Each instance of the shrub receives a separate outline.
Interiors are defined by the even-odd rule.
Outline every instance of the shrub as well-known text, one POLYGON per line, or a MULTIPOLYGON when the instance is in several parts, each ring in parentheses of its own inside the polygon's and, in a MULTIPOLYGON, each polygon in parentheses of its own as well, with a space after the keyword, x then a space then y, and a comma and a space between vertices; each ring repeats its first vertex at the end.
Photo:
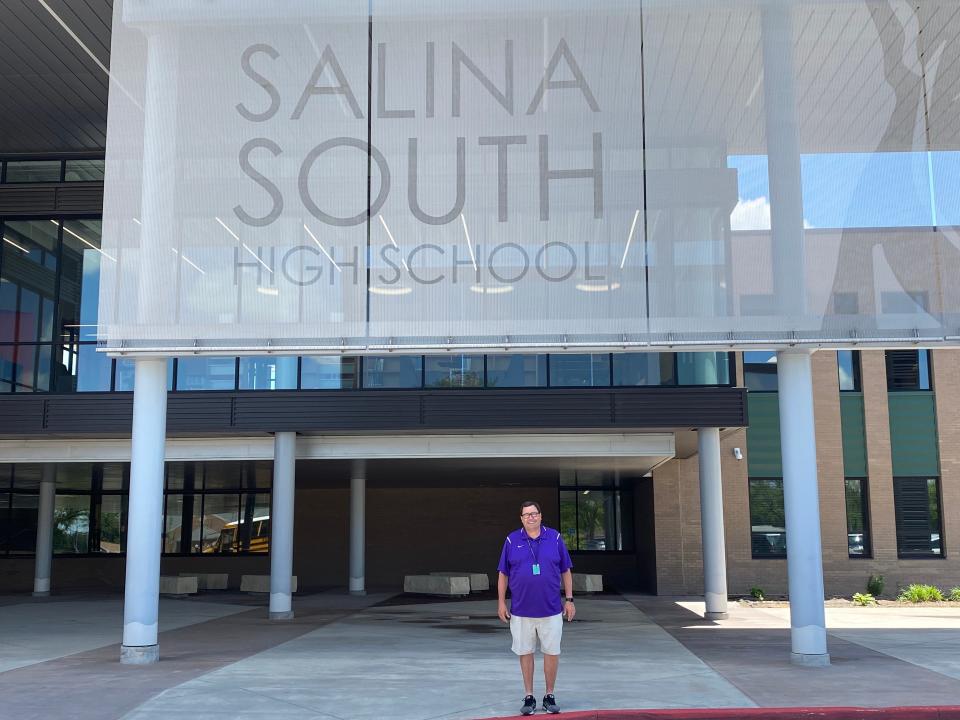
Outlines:
POLYGON ((870 576, 867 582, 867 593, 875 597, 880 597, 883 593, 885 582, 884 576, 875 574, 870 576))
POLYGON ((943 601, 944 597, 942 591, 934 585, 912 584, 902 591, 897 599, 901 601, 917 603, 922 602, 936 602, 943 601))
POLYGON ((875 599, 873 595, 869 593, 864 594, 862 593, 855 593, 852 597, 852 601, 856 604, 863 606, 873 605, 877 604, 875 599))
POLYGON ((960 587, 953 587, 949 592, 948 599, 951 601, 960 602, 960 587))
POLYGON ((750 590, 750 594, 755 600, 762 601, 764 600, 764 593, 761 587, 754 586, 750 590))

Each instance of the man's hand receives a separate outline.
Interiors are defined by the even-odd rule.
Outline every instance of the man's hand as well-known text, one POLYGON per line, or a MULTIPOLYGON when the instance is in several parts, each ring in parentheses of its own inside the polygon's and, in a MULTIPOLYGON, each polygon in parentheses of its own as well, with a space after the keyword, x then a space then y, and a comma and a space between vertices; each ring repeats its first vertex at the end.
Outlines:
POLYGON ((567 621, 573 621, 576 611, 574 603, 570 602, 565 602, 564 605, 563 614, 567 621))
POLYGON ((498 601, 498 615, 501 621, 507 624, 510 620, 511 616, 504 601, 498 601))

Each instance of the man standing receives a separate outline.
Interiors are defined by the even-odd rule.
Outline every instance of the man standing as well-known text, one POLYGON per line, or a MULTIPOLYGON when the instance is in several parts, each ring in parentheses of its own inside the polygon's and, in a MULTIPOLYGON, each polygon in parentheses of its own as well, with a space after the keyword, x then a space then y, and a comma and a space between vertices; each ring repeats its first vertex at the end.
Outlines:
POLYGON ((533 693, 534 656, 538 639, 543 658, 546 693, 541 704, 547 712, 558 713, 559 709, 553 693, 558 668, 563 616, 572 621, 575 614, 572 592, 572 561, 559 531, 541 525, 541 507, 536 501, 525 501, 521 507, 522 527, 506 536, 499 565, 498 586, 498 615, 502 621, 509 622, 513 641, 512 650, 519 657, 525 692, 521 713, 526 716, 535 712, 537 703, 533 693), (511 592, 511 608, 507 610, 506 593, 508 585, 511 592), (561 581, 563 588, 563 599, 561 603, 561 581))

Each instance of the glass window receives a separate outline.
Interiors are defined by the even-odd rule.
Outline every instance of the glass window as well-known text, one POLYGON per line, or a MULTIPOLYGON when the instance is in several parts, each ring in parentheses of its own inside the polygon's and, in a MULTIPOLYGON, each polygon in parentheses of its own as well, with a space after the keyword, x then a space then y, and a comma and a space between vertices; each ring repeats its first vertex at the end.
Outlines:
POLYGON ((896 477, 894 481, 894 497, 898 558, 908 558, 943 557, 939 486, 938 478, 896 477))
POLYGON ((272 473, 273 469, 272 462, 268 461, 248 461, 243 463, 243 487, 249 489, 270 489, 272 485, 272 473))
POLYGON ((761 351, 748 351, 743 353, 744 373, 744 383, 747 388, 753 391, 765 392, 778 390, 777 373, 777 358, 775 352, 761 351))
MULTIPOLYGON (((38 464, 21 464, 19 463, 13 466, 13 488, 16 490, 39 490, 42 472, 42 465, 38 464)), ((6 483, 0 483, 1 486, 6 483)))
POLYGON ((102 159, 80 159, 76 160, 67 160, 65 166, 65 173, 64 178, 66 182, 103 182, 105 174, 105 161, 102 159))
POLYGON ((127 471, 128 465, 121 463, 105 463, 102 467, 102 475, 101 486, 104 491, 112 491, 125 490, 127 487, 127 471))
POLYGON ((185 473, 186 463, 180 462, 166 462, 165 469, 166 478, 165 485, 167 489, 180 490, 185 489, 185 473))
POLYGON ((52 391, 57 392, 103 392, 111 390, 112 359, 104 353, 97 352, 96 345, 87 343, 78 345, 65 345, 60 347, 52 371, 52 391))
POLYGON ((753 558, 778 557, 786 557, 787 548, 786 543, 785 514, 783 496, 783 483, 781 478, 749 478, 749 494, 751 525, 751 549, 753 558))
POLYGON ((10 488, 13 481, 13 474, 14 464, 0 463, 0 491, 10 488))
POLYGON ((729 358, 729 353, 723 352, 682 352, 676 354, 678 384, 687 386, 692 385, 729 385, 731 376, 729 358))
POLYGON ((33 494, 12 493, 9 521, 9 536, 8 541, 10 554, 30 554, 35 552, 38 512, 38 496, 33 494))
POLYGON ((126 529, 127 519, 127 495, 102 495, 101 499, 99 521, 100 537, 98 551, 104 553, 120 553, 125 552, 126 529))
MULTIPOLYGON (((270 544, 270 493, 248 493, 243 496, 244 501, 243 514, 236 539, 232 541, 234 545, 234 552, 268 553, 270 544)), ((229 530, 226 535, 233 536, 229 530)), ((224 538, 221 542, 226 542, 228 538, 224 538)))
POLYGON ((19 345, 14 348, 14 362, 12 366, 12 377, 7 376, 3 379, 12 381, 14 392, 44 392, 49 391, 51 384, 51 368, 52 346, 48 345, 19 345))
POLYGON ((57 493, 55 500, 53 549, 55 553, 76 554, 83 554, 89 552, 89 528, 91 495, 66 495, 57 493))
POLYGON ((33 161, 7 161, 5 179, 6 183, 32 183, 59 182, 61 178, 61 160, 35 160, 33 161))
POLYGON ((554 387, 602 387, 610 385, 610 355, 605 354, 550 354, 549 359, 549 365, 550 385, 554 387))
POLYGON ((179 357, 177 365, 176 390, 183 391, 233 390, 236 386, 236 359, 232 357, 192 357, 179 357))
POLYGON ((8 537, 11 526, 11 510, 10 505, 11 495, 7 492, 0 492, 0 555, 6 554, 8 549, 8 537))
POLYGON ((239 390, 295 390, 297 386, 298 359, 295 355, 286 357, 241 357, 239 361, 239 390))
POLYGON ((184 495, 170 494, 165 497, 165 513, 163 547, 163 553, 177 553, 181 552, 183 521, 184 495))
POLYGON ((60 302, 59 306, 61 335, 62 340, 67 343, 75 341, 96 341, 98 337, 98 299, 101 268, 103 263, 115 263, 114 258, 101 252, 102 224, 100 220, 66 221, 63 226, 63 239, 61 259, 60 302))
POLYGON ((871 540, 869 530, 869 515, 866 478, 845 478, 845 497, 848 539, 848 556, 853 557, 871 557, 871 540))
POLYGON ((514 387, 545 387, 547 383, 547 358, 545 354, 533 355, 511 354, 487 355, 487 387, 509 388, 514 387))
POLYGON ((675 367, 675 358, 673 353, 614 353, 613 358, 613 384, 617 386, 653 386, 672 385, 676 384, 675 367))
POLYGON ((13 390, 15 346, 0 346, 0 392, 7 393, 14 391, 13 390))
POLYGON ((393 356, 368 356, 363 359, 363 386, 370 389, 383 388, 419 388, 422 384, 422 356, 391 355, 393 356))
POLYGON ((634 533, 632 492, 607 474, 578 471, 570 473, 561 472, 560 507, 560 530, 570 551, 632 551, 634 533), (574 482, 573 486, 564 487, 563 483, 574 482))
POLYGON ((244 461, 224 461, 222 462, 205 462, 200 467, 195 486, 199 489, 201 484, 198 479, 203 478, 202 484, 203 490, 240 490, 244 473, 244 461))
POLYGON ((894 391, 931 390, 930 373, 930 359, 928 350, 888 350, 885 354, 888 391, 894 391))
POLYGON ((358 358, 354 357, 330 356, 304 356, 301 360, 301 389, 354 389, 358 387, 358 358))
MULTIPOLYGON (((114 389, 117 391, 133 391, 135 375, 134 360, 125 358, 117 358, 115 366, 115 374, 114 389)), ((167 369, 167 387, 168 391, 173 390, 173 381, 174 359, 169 357, 167 369)))
POLYGON ((442 388, 484 387, 484 362, 483 355, 438 355, 425 357, 425 387, 442 388))
POLYGON ((59 225, 56 221, 18 221, 4 223, 2 230, 3 241, 0 245, 0 267, 2 271, 0 278, 0 342, 50 342, 53 338, 53 319, 57 270, 57 256, 59 225))
POLYGON ((861 388, 860 356, 859 351, 843 350, 837 351, 839 382, 839 387, 840 391, 852 391, 859 392, 861 388))
POLYGON ((56 473, 56 483, 57 491, 66 490, 82 491, 89 492, 91 489, 91 485, 93 473, 93 465, 90 463, 58 463, 56 473))
POLYGON ((231 493, 222 495, 216 494, 205 494, 203 500, 203 520, 201 542, 201 553, 227 553, 236 552, 236 545, 239 528, 239 496, 231 493))

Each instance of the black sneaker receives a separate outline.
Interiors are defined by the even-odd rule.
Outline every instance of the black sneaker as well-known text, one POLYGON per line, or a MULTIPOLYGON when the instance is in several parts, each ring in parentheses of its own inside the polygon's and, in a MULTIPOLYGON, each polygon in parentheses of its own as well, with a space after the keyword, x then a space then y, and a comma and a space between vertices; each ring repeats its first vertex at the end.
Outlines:
POLYGON ((548 694, 543 697, 542 705, 544 710, 545 710, 549 713, 554 714, 559 713, 560 711, 553 694, 548 694))
POLYGON ((536 710, 536 698, 532 695, 525 696, 523 705, 520 711, 522 715, 529 715, 533 714, 536 710))

